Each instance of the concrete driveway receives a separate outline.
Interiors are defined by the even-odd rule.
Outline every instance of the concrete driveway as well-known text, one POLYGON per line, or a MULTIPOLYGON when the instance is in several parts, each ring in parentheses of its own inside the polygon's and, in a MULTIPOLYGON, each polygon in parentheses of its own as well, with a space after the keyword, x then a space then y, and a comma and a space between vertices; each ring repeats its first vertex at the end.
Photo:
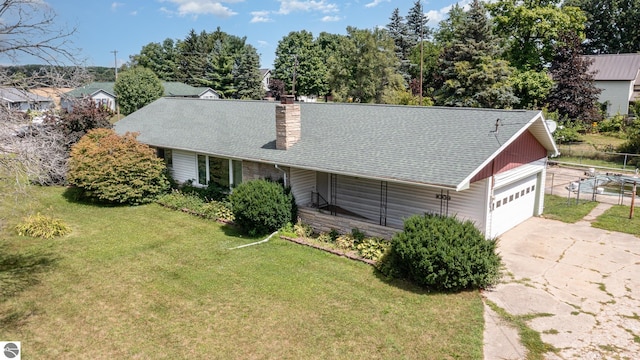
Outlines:
MULTIPOLYGON (((536 314, 548 314, 526 321, 530 327, 541 333, 542 340, 558 349, 558 353, 547 353, 546 359, 640 359, 640 237, 592 228, 588 221, 594 217, 594 212, 600 212, 610 205, 600 204, 585 220, 573 224, 533 217, 500 237, 499 250, 506 266, 506 275, 502 283, 484 293, 486 298, 513 315, 536 314)), ((526 355, 515 330, 507 326, 498 316, 485 306, 485 359, 524 359, 526 355)))

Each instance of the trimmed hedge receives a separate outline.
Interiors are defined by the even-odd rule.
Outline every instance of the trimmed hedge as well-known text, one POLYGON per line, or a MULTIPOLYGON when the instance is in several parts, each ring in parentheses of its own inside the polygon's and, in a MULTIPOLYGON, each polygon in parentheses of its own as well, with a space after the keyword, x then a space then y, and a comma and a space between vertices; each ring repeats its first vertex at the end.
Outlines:
POLYGON ((244 231, 252 236, 268 234, 281 228, 292 220, 293 196, 289 193, 287 193, 283 187, 277 183, 265 180, 253 180, 241 184, 235 188, 229 196, 232 211, 235 217, 235 223, 244 231))
POLYGON ((388 276, 404 278, 427 288, 440 291, 459 291, 469 289, 484 288, 493 284, 499 279, 501 261, 500 257, 496 252, 497 240, 486 240, 482 233, 469 221, 460 222, 457 218, 426 214, 422 216, 415 215, 407 219, 404 224, 404 230, 393 237, 390 250, 381 261, 380 270, 388 276))

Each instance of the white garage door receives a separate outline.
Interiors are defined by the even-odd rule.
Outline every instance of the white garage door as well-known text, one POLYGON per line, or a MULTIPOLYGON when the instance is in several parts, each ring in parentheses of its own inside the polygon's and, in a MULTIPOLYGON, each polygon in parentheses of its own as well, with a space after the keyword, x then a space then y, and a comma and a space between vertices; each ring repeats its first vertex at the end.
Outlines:
POLYGON ((537 173, 526 178, 516 182, 494 190, 494 196, 491 231, 493 237, 500 235, 518 224, 533 216, 536 201, 537 187, 537 173))

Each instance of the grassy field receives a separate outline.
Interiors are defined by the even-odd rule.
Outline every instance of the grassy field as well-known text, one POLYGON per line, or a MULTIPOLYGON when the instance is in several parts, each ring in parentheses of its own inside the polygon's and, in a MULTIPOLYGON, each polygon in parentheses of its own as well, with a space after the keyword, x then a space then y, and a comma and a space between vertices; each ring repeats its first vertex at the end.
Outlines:
POLYGON ((441 294, 427 293, 403 282, 388 282, 369 266, 278 239, 260 245, 234 250, 228 248, 256 241, 239 235, 231 228, 154 205, 131 207, 102 207, 66 201, 61 188, 38 188, 30 201, 4 202, 0 211, 3 226, 0 233, 0 340, 22 341, 23 359, 191 358, 230 359, 482 359, 483 306, 480 293, 441 294), (16 236, 12 228, 26 211, 39 211, 62 219, 74 229, 70 235, 52 240, 42 240, 16 236))
MULTIPOLYGON (((608 154, 607 153, 615 152, 617 147, 624 143, 626 140, 616 137, 608 136, 600 134, 582 134, 580 142, 568 144, 558 144, 558 148, 562 156, 552 159, 554 161, 591 166, 596 166, 605 168, 634 170, 635 166, 629 165, 625 166, 624 160, 623 156, 608 154)), ((629 156, 626 161, 630 161, 634 158, 629 156)))
MULTIPOLYGON (((607 230, 632 234, 640 237, 640 210, 636 206, 632 219, 629 218, 630 212, 630 207, 628 206, 616 205, 609 209, 603 214, 597 217, 595 221, 591 223, 593 227, 595 227, 607 230)), ((638 207, 640 204, 636 204, 638 207)))
POLYGON ((566 197, 546 194, 545 197, 543 217, 550 219, 559 220, 568 223, 574 223, 580 220, 589 213, 592 209, 596 207, 598 203, 590 201, 580 201, 577 205, 574 197, 568 202, 566 197))

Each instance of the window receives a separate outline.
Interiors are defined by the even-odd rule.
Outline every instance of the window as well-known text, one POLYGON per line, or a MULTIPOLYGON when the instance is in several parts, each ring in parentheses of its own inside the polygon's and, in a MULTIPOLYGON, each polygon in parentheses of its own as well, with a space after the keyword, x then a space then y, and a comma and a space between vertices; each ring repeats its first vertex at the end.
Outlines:
POLYGON ((518 199, 520 197, 520 193, 516 193, 515 195, 515 199, 518 199))
POLYGON ((227 188, 233 188, 242 182, 242 161, 221 158, 203 155, 197 155, 198 179, 198 184, 203 185, 207 185, 213 182, 214 183, 227 188))
POLYGON ((506 205, 508 203, 508 199, 509 198, 505 197, 502 202, 506 205))
POLYGON ((526 195, 525 194, 525 190, 522 190, 520 194, 522 196, 526 195))
POLYGON ((173 164, 172 157, 172 151, 171 149, 157 148, 157 155, 158 157, 163 159, 165 163, 165 165, 169 168, 171 168, 173 164))
POLYGON ((496 208, 499 208, 501 205, 501 200, 498 200, 496 203, 496 208))
POLYGON ((514 195, 510 195, 509 198, 510 203, 512 200, 513 202, 514 196, 514 195))
POLYGON ((531 191, 535 191, 535 185, 532 185, 531 187, 531 191))
POLYGON ((526 192, 527 194, 530 193, 530 188, 528 188, 530 187, 526 188, 526 192))

